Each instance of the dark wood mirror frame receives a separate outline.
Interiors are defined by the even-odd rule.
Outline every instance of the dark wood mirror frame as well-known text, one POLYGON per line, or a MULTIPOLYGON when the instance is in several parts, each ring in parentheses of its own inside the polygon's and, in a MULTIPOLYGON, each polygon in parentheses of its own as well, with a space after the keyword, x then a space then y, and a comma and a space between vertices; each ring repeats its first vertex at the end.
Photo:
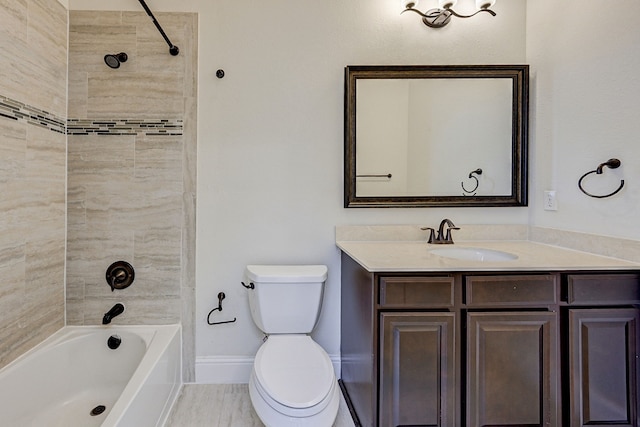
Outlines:
POLYGON ((432 66, 349 66, 345 67, 344 142, 344 208, 367 207, 490 207, 527 206, 528 122, 529 65, 434 65, 432 66), (466 196, 356 196, 356 83, 358 79, 421 79, 423 78, 447 79, 492 78, 503 78, 512 80, 512 170, 511 195, 466 196))

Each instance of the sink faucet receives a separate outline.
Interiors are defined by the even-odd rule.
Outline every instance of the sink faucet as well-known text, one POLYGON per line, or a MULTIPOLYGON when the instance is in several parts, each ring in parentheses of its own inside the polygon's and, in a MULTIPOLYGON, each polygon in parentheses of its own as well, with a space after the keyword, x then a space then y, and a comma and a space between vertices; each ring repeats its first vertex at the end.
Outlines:
POLYGON ((123 313, 125 309, 124 305, 120 303, 116 303, 106 314, 105 312, 102 322, 103 325, 109 324, 113 318, 123 313))
POLYGON ((428 227, 422 227, 421 230, 429 230, 430 232, 428 240, 428 243, 433 244, 454 244, 451 233, 451 230, 459 230, 460 228, 455 226, 453 222, 449 219, 445 218, 441 222, 438 229, 437 236, 436 236, 434 228, 428 227), (445 231, 445 226, 447 227, 445 231))

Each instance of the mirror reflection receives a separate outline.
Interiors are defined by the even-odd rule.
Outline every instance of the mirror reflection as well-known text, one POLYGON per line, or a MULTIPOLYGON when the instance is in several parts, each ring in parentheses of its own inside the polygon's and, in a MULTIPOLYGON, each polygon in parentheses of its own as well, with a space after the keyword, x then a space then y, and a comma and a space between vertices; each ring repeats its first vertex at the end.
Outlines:
POLYGON ((526 205, 526 158, 527 66, 456 66, 392 67, 359 66, 346 68, 345 206, 481 206, 526 205))

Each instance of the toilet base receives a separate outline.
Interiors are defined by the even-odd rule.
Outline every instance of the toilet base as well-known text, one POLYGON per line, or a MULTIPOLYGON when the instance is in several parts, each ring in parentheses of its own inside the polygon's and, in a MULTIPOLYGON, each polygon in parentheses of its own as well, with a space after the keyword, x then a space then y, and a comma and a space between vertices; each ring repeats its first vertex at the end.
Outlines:
POLYGON ((258 390, 255 381, 253 372, 249 382, 249 392, 251 401, 254 409, 257 414, 266 427, 331 427, 336 420, 340 399, 340 389, 337 385, 337 379, 329 397, 330 401, 326 407, 318 413, 309 417, 295 417, 284 414, 280 412, 267 403, 258 390))

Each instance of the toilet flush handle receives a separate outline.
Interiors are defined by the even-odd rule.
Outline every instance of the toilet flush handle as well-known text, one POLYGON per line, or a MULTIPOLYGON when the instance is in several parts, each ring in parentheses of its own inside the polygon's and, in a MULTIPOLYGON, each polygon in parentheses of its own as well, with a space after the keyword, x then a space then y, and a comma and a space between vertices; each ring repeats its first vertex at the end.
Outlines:
POLYGON ((243 282, 241 282, 242 286, 243 286, 248 289, 254 289, 255 287, 254 283, 250 282, 249 285, 248 285, 243 282))

